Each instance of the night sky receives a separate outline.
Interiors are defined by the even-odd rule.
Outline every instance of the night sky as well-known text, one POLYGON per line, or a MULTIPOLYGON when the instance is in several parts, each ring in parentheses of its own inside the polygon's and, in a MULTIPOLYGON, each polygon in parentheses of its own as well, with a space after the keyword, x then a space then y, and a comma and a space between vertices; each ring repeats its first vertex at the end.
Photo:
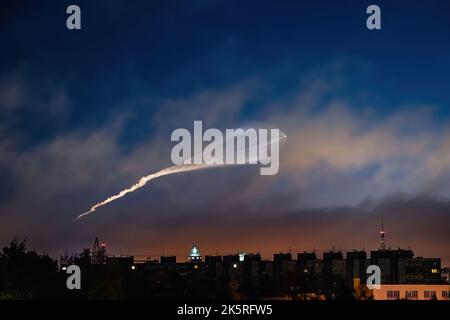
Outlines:
POLYGON ((203 254, 260 251, 266 255, 283 250, 378 249, 381 217, 385 223, 387 247, 411 247, 417 256, 440 257, 450 265, 450 4, 446 1, 135 1, 19 1, 7 0, 0 3, 0 245, 5 245, 15 237, 26 238, 30 247, 56 256, 66 250, 77 251, 92 244, 95 235, 107 243, 110 254, 177 255, 182 260, 194 242, 203 254), (141 176, 171 165, 171 132, 177 128, 193 129, 193 120, 203 120, 205 128, 236 128, 257 125, 279 128, 289 136, 281 148, 279 174, 261 177, 257 166, 231 167, 183 173, 157 179, 138 191, 98 210, 95 214, 73 223, 74 218, 93 204, 136 182, 141 176), (71 31, 66 28, 66 7, 72 3, 81 6, 82 30, 71 31), (378 3, 382 13, 382 30, 370 31, 366 28, 366 7, 378 3))

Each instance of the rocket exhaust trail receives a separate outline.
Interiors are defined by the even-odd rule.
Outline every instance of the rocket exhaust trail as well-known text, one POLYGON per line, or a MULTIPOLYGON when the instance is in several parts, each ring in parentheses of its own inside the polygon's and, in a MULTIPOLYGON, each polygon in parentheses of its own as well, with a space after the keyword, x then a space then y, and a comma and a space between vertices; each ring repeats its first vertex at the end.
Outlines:
MULTIPOLYGON (((232 165, 239 165, 237 164, 181 164, 179 165, 175 165, 158 171, 154 173, 141 177, 138 182, 130 187, 123 190, 116 194, 111 196, 104 200, 94 205, 87 211, 78 215, 74 221, 76 221, 82 218, 95 212, 98 208, 103 206, 118 199, 123 197, 129 193, 136 191, 144 186, 150 181, 157 178, 168 175, 178 173, 191 171, 215 167, 220 167, 232 165)), ((260 145, 256 144, 248 147, 250 148, 258 148, 262 146, 270 145, 283 139, 287 137, 284 133, 280 131, 279 133, 279 137, 260 145)), ((249 163, 251 159, 247 159, 247 163, 249 163)))
POLYGON ((139 179, 137 183, 126 189, 125 189, 114 195, 109 197, 105 200, 96 204, 90 208, 90 210, 79 215, 76 217, 75 221, 96 211, 96 209, 120 198, 146 185, 150 181, 159 177, 176 173, 191 171, 202 169, 214 166, 214 167, 223 165, 205 164, 186 164, 182 165, 175 165, 161 170, 143 177, 139 179))

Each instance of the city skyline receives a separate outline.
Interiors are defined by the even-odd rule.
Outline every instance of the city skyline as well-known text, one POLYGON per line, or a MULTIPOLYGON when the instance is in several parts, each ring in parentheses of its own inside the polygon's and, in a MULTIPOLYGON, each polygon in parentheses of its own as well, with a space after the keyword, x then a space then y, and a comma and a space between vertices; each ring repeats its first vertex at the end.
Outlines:
MULTIPOLYGON (((101 246, 108 256, 115 257, 133 257, 138 261, 157 261, 163 257, 175 257, 180 262, 189 262, 193 249, 200 258, 208 256, 245 255, 260 255, 262 259, 271 260, 275 254, 292 254, 311 253, 318 254, 318 257, 324 254, 334 252, 338 253, 359 252, 367 252, 405 250, 411 250, 415 253, 411 246, 405 247, 401 247, 398 245, 393 247, 386 242, 386 231, 384 227, 384 219, 382 219, 379 231, 379 246, 373 248, 362 246, 355 246, 351 248, 345 248, 333 246, 329 248, 299 248, 290 246, 287 248, 280 248, 274 251, 268 251, 264 248, 260 248, 256 251, 248 250, 244 248, 236 249, 229 251, 222 251, 216 250, 207 252, 200 250, 198 244, 194 242, 190 248, 183 253, 171 251, 155 253, 157 252, 118 252, 110 251, 110 244, 105 239, 101 239, 101 246)), ((69 252, 67 248, 54 258, 58 258, 65 254, 76 255, 80 253, 84 250, 98 250, 94 248, 99 247, 99 240, 97 236, 92 247, 88 245, 69 252)), ((413 255, 420 258, 427 258, 427 255, 417 254, 413 255)), ((15 238, 14 241, 26 241, 26 239, 22 239, 15 238)), ((445 260, 442 268, 448 268, 445 260)), ((114 244, 112 244, 111 248, 114 248, 114 244)))

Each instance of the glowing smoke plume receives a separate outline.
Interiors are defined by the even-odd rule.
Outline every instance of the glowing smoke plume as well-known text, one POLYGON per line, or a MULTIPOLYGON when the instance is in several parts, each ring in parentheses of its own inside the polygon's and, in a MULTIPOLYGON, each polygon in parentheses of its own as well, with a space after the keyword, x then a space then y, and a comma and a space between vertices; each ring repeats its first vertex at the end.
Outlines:
MULTIPOLYGON (((167 175, 178 173, 191 171, 208 168, 215 167, 220 167, 232 165, 236 164, 182 164, 180 165, 176 165, 169 167, 148 175, 141 177, 138 182, 130 187, 123 190, 116 194, 111 196, 104 200, 92 206, 89 211, 79 214, 75 220, 75 221, 79 219, 95 212, 98 208, 125 196, 127 194, 135 191, 143 187, 150 181, 157 178, 167 175)), ((249 148, 256 148, 272 144, 286 138, 286 135, 280 131, 279 133, 279 137, 273 139, 267 143, 261 145, 257 145, 249 146, 249 148)), ((246 163, 248 163, 256 159, 247 159, 246 163)))
POLYGON ((221 165, 201 164, 193 164, 189 165, 177 165, 169 167, 148 175, 140 178, 138 182, 130 187, 125 189, 114 195, 109 197, 105 200, 96 204, 90 208, 90 210, 79 215, 76 219, 77 220, 96 211, 96 209, 120 198, 124 196, 129 193, 133 192, 140 188, 144 186, 150 181, 159 177, 171 174, 196 170, 205 168, 213 166, 219 166, 221 165))

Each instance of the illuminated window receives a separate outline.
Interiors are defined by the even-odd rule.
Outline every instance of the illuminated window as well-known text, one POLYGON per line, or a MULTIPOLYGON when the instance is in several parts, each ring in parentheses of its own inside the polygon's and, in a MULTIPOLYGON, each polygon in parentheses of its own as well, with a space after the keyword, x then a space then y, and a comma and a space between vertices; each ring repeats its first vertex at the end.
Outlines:
POLYGON ((435 268, 434 268, 430 270, 432 271, 431 272, 435 274, 439 272, 439 270, 435 268))
POLYGON ((398 291, 389 291, 391 290, 387 291, 387 297, 392 299, 396 299, 399 298, 400 292, 398 291))
POLYGON ((418 296, 418 291, 406 291, 406 297, 409 298, 417 298, 418 296))

